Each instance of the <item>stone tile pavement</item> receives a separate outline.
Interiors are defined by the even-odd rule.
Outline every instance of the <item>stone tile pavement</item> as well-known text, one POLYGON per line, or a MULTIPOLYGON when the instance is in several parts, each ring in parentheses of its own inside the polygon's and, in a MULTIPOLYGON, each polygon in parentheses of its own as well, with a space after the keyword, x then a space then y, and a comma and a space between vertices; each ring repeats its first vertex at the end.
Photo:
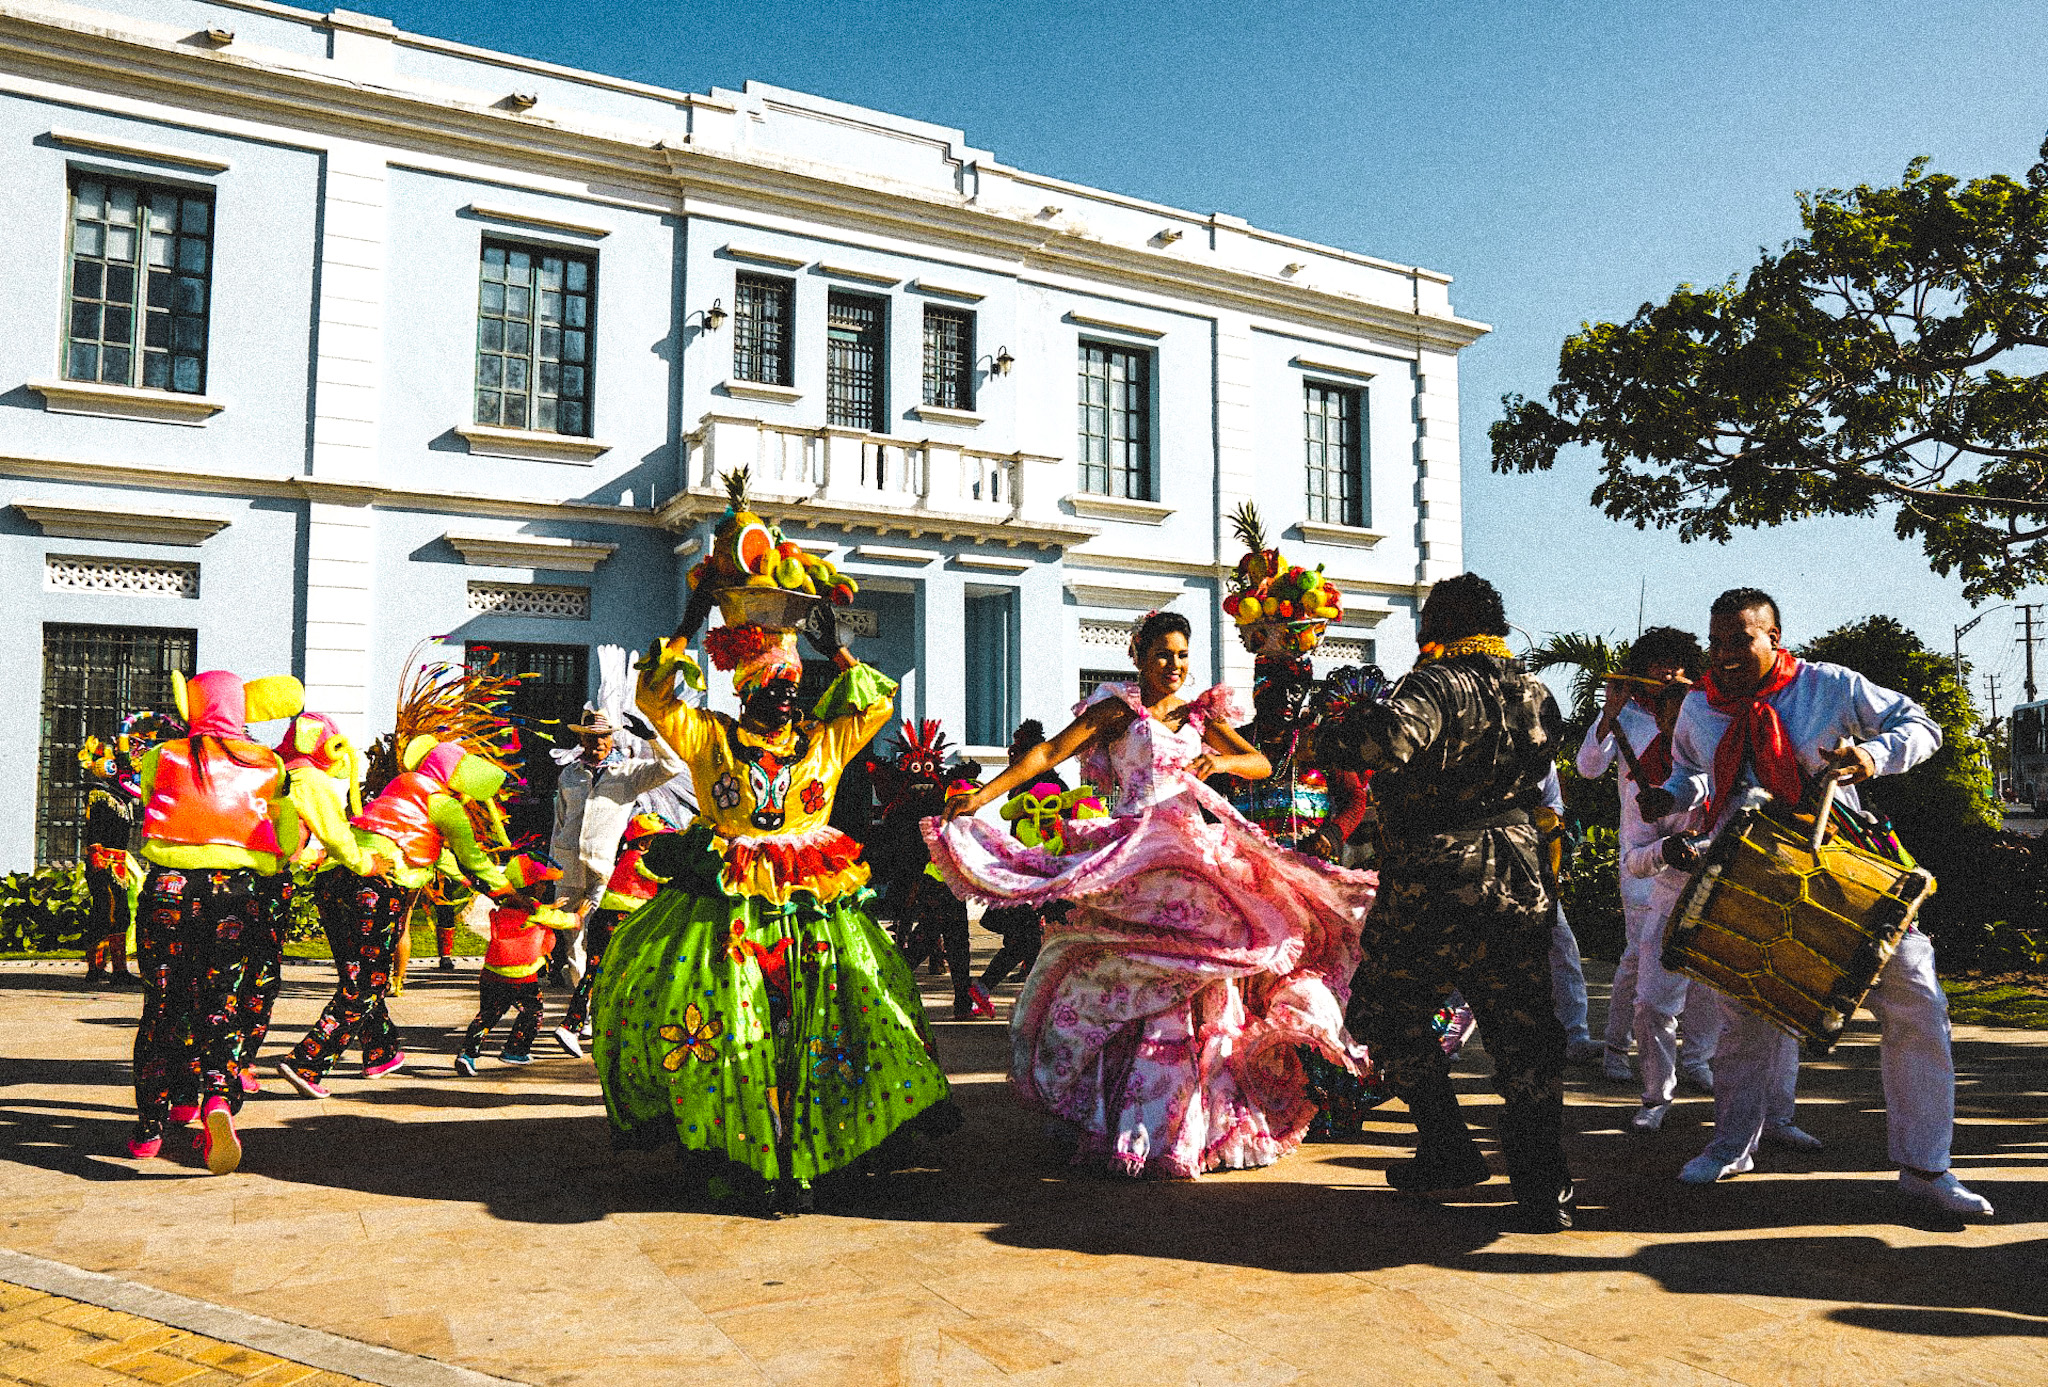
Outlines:
POLYGON ((38 1387, 110 1387, 147 1383, 160 1387, 365 1387, 361 1380, 287 1362, 270 1354, 190 1333, 143 1318, 0 1281, 0 1382, 34 1384, 38 1387))
MULTIPOLYGON (((453 1041, 473 1007, 475 975, 420 972, 393 1008, 415 1063, 374 1084, 343 1076, 324 1104, 269 1093, 245 1109, 246 1163, 236 1177, 210 1178, 194 1154, 137 1164, 119 1153, 130 1116, 126 1060, 136 994, 85 991, 75 966, 0 968, 0 1246, 244 1313, 520 1382, 553 1384, 794 1383, 1396 1383, 1517 1382, 1819 1384, 2048 1383, 2047 1034, 1961 1028, 1957 1170, 2000 1206, 1997 1223, 1951 1226, 1900 1207, 1886 1165, 1874 1033, 1866 1016, 1830 1060, 1805 1069, 1800 1121, 1829 1148, 1702 1191, 1672 1178, 1703 1141, 1709 1101, 1688 1098, 1654 1138, 1623 1135, 1632 1092, 1579 1072, 1568 1110, 1584 1230, 1546 1239, 1496 1231, 1508 1194, 1501 1180, 1438 1204, 1391 1193, 1379 1174, 1410 1142, 1397 1114, 1355 1144, 1313 1145, 1275 1168, 1178 1183, 1113 1182, 1072 1172, 1006 1093, 1001 1027, 938 1022, 939 1045, 969 1123, 931 1150, 927 1167, 839 1192, 816 1217, 758 1221, 685 1193, 665 1156, 613 1152, 589 1064, 556 1054, 524 1070, 489 1064, 474 1082, 452 1074, 453 1041)), ((291 966, 271 1047, 279 1053, 315 1015, 329 984, 321 966, 291 966)), ((1483 1055, 1461 1058, 1459 1081, 1489 1123, 1483 1055)))

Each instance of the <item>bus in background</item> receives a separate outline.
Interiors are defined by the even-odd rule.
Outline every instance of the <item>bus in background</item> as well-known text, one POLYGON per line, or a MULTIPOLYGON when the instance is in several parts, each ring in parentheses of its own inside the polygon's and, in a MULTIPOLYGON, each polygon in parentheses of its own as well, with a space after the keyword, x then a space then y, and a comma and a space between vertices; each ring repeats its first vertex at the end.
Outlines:
POLYGON ((2032 805, 2037 813, 2048 813, 2048 700, 2020 704, 2011 711, 2009 723, 2009 747, 2010 763, 2009 796, 2013 801, 2032 805))

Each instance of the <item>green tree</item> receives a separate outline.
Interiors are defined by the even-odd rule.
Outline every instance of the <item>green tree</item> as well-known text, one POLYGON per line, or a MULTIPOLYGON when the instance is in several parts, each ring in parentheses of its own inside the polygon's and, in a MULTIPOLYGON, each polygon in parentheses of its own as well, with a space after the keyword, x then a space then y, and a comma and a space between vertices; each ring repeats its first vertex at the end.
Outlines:
POLYGON ((1914 160, 1898 186, 1799 194, 1803 235, 1719 287, 1680 286, 1664 303, 1644 304, 1628 322, 1586 324, 1565 342, 1547 404, 1511 394, 1490 433, 1495 472, 1547 471, 1572 444, 1598 449, 1602 472, 1591 498, 1613 519, 1677 530, 1682 540, 1727 540, 1734 531, 1824 515, 1872 516, 1891 510, 1899 537, 1918 540, 1937 573, 1959 573, 1970 600, 2009 595, 2048 576, 2048 379, 2034 350, 2048 345, 2048 143, 2022 180, 1998 174, 1963 183, 1914 160))
POLYGON ((1951 656, 1928 648, 1917 635, 1889 616, 1873 616, 1826 633, 1797 650, 1800 657, 1845 665, 1886 688, 1897 690, 1918 702, 1941 728, 1943 745, 1928 761, 1904 774, 1877 778, 1859 789, 1866 803, 1890 817, 1913 853, 1926 858, 1939 877, 1945 847, 1961 839, 2000 829, 2003 820, 1994 798, 1987 744, 1979 734, 1980 717, 1965 688, 1958 684, 1951 656))
POLYGON ((1536 674, 1559 668, 1571 670, 1568 700, 1560 699, 1573 730, 1581 737, 1599 716, 1603 695, 1602 676, 1624 670, 1630 647, 1628 642, 1611 643, 1604 637, 1578 632, 1553 633, 1543 643, 1531 647, 1523 661, 1536 674))

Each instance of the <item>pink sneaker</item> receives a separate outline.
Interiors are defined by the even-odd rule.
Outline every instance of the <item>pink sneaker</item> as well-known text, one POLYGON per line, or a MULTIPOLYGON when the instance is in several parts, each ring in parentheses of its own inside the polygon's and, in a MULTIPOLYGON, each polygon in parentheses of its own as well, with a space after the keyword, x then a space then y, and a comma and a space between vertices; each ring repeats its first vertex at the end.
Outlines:
POLYGON ((407 1057, 403 1051, 397 1051, 392 1057, 375 1065, 365 1064, 361 1073, 364 1079, 375 1079, 399 1070, 405 1063, 407 1057))
POLYGON ((239 1084, 244 1094, 249 1095, 261 1094, 261 1082, 252 1066, 241 1070, 238 1075, 239 1084))
POLYGON ((234 1172, 241 1162, 243 1150, 227 1100, 219 1097, 210 1097, 203 1106, 204 1159, 210 1171, 217 1176, 234 1172))
POLYGON ((163 1138, 159 1137, 130 1137, 125 1146, 130 1158, 140 1160, 156 1157, 160 1152, 163 1138))
POLYGON ((311 1098, 325 1098, 329 1096, 329 1090, 312 1077, 296 1068, 288 1060, 278 1064, 278 1072, 295 1090, 303 1096, 311 1098))
POLYGON ((970 985, 969 993, 972 1013, 976 1018, 995 1019, 996 1013, 992 997, 979 983, 970 985))
POLYGON ((168 1110, 168 1121, 172 1126, 179 1127, 187 1126, 199 1116, 200 1108, 195 1104, 172 1104, 168 1110))

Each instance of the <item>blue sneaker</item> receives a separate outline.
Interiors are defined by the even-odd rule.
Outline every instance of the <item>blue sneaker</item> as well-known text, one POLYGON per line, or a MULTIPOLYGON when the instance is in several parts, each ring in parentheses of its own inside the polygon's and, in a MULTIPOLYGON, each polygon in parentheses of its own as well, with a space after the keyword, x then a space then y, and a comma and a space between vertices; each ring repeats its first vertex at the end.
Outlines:
POLYGON ((464 1077, 475 1077, 477 1072, 476 1057, 467 1053, 459 1053, 454 1059, 454 1067, 457 1073, 464 1077))
POLYGON ((499 1057, 503 1063, 515 1065, 527 1065, 533 1063, 533 1058, 530 1053, 506 1050, 502 1052, 499 1057))

